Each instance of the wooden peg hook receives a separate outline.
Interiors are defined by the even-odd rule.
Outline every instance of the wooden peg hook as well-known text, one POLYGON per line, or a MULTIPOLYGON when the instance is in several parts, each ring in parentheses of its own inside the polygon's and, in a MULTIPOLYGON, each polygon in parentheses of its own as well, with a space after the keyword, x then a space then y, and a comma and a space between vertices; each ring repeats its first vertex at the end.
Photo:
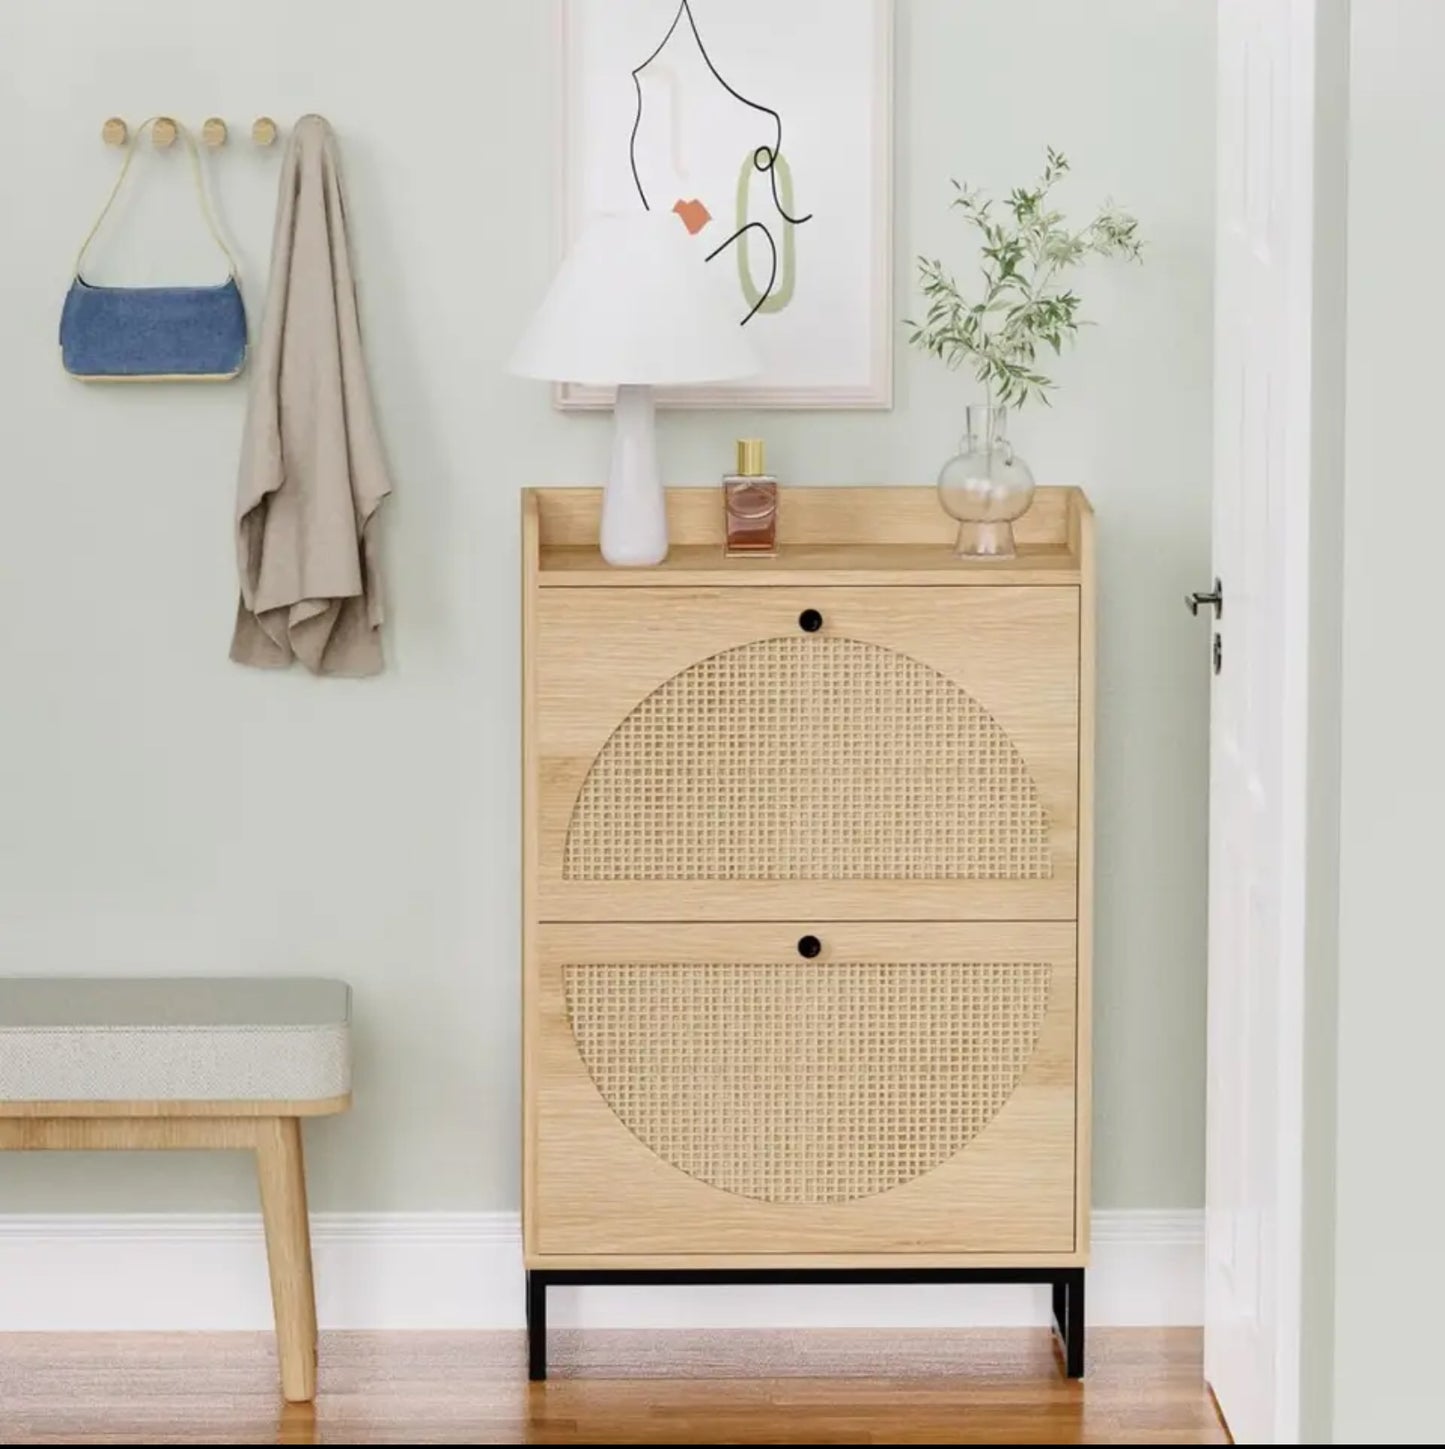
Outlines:
POLYGON ((226 145, 228 138, 228 128, 225 121, 218 117, 212 116, 204 121, 202 128, 202 139, 208 148, 216 149, 226 145))
POLYGON ((159 149, 168 149, 176 140, 178 133, 177 123, 171 117, 161 116, 154 121, 151 128, 151 136, 154 146, 159 149))
POLYGON ((254 122, 251 129, 252 141, 260 147, 269 147, 276 142, 278 134, 278 127, 274 120, 266 116, 260 116, 254 122))
POLYGON ((101 135, 105 145, 116 147, 122 147, 128 143, 129 131, 126 123, 121 117, 111 117, 104 122, 101 135))

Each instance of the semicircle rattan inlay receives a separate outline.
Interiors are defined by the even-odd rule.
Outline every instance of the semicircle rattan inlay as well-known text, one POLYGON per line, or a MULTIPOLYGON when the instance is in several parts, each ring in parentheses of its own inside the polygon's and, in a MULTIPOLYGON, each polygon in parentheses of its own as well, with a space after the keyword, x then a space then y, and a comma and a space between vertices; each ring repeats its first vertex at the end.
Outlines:
POLYGON ((640 964, 570 965, 563 969, 568 1020, 581 1057, 603 1099, 624 1125, 662 1161, 714 1187, 752 1199, 780 1203, 836 1203, 884 1193, 937 1167, 969 1145, 1009 1101, 1033 1055, 1049 1002, 1052 969, 1047 963, 929 963, 832 965, 640 964))
POLYGON ((1046 879, 1052 875, 1047 821, 1035 783, 1017 747, 990 714, 960 686, 932 668, 890 648, 846 638, 800 636, 759 640, 706 658, 664 682, 627 715, 594 759, 570 818, 562 877, 574 880, 827 880, 1046 879))

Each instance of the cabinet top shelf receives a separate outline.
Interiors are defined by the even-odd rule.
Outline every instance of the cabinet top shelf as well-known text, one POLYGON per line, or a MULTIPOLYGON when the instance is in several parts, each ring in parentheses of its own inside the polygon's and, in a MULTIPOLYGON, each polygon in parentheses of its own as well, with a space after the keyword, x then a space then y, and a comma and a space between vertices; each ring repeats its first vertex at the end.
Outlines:
POLYGON ((523 495, 526 561, 542 587, 692 587, 780 585, 1079 585, 1091 545, 1092 511, 1083 491, 1070 487, 1039 488, 1030 511, 1015 524, 1019 553, 1011 560, 970 560, 953 557, 954 522, 940 509, 934 488, 901 486, 841 488, 784 486, 780 492, 778 553, 774 557, 728 558, 723 553, 723 503, 718 488, 674 488, 666 490, 671 548, 663 564, 641 568, 613 568, 603 562, 597 547, 601 489, 527 489, 523 495))

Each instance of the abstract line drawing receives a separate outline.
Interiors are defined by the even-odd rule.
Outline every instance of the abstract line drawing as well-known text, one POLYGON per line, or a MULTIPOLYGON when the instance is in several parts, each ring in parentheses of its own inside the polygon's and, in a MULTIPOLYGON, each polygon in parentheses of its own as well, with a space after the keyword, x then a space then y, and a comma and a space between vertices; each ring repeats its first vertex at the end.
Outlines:
MULTIPOLYGON (((643 62, 630 71, 637 102, 629 142, 629 159, 633 180, 644 209, 652 209, 638 169, 636 147, 645 111, 641 76, 665 48, 685 16, 702 60, 718 84, 742 105, 770 117, 774 125, 774 143, 758 145, 744 162, 740 184, 739 225, 729 237, 705 256, 709 263, 729 248, 738 246, 741 287, 749 308, 739 325, 746 325, 760 312, 777 312, 791 299, 795 273, 792 230, 812 219, 813 213, 793 215, 792 177, 782 156, 783 124, 779 111, 744 96, 722 76, 706 50, 689 0, 681 0, 663 38, 643 62), (769 176, 771 200, 784 229, 784 288, 779 299, 769 305, 778 284, 778 243, 769 223, 746 219, 749 166, 754 170, 769 176), (742 239, 752 232, 760 233, 767 243, 771 261, 768 285, 759 291, 750 274, 742 239), (779 193, 779 170, 783 171, 786 207, 779 193)), ((691 234, 695 229, 681 202, 672 209, 678 211, 691 234)))
MULTIPOLYGON (((650 212, 712 282, 725 318, 744 327, 758 357, 758 371, 745 381, 661 389, 659 407, 878 408, 892 404, 894 326, 892 76, 896 0, 557 0, 561 95, 556 198, 561 246, 574 246, 594 216, 650 212)), ((610 389, 571 382, 558 385, 555 403, 564 410, 610 407, 610 389)))

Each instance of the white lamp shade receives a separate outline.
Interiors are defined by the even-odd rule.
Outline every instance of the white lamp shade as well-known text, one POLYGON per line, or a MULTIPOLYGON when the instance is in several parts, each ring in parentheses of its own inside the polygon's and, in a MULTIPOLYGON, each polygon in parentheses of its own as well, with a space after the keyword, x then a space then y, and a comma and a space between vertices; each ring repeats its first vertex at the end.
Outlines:
POLYGON ((699 251, 691 245, 679 217, 669 212, 641 211, 600 216, 588 224, 570 251, 508 364, 508 371, 523 376, 591 385, 638 384, 677 385, 736 379, 757 374, 760 365, 737 315, 731 314, 699 251))

